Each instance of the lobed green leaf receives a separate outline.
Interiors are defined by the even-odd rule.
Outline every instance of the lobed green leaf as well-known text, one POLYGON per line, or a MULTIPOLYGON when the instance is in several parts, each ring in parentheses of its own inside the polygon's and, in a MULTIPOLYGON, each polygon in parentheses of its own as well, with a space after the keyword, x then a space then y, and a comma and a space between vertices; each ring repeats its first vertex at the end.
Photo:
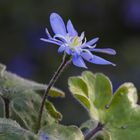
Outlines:
POLYGON ((87 109, 91 117, 96 120, 103 122, 104 120, 104 113, 106 109, 106 106, 111 99, 112 95, 112 87, 111 83, 108 78, 104 75, 99 73, 95 75, 94 76, 91 72, 85 71, 87 72, 83 72, 81 77, 71 77, 69 80, 69 88, 72 93, 76 99, 80 101, 87 109))
MULTIPOLYGON (((88 95, 86 92, 85 94, 90 96, 87 97, 90 102, 90 103, 89 107, 86 107, 90 115, 91 119, 93 119, 93 123, 95 121, 102 123, 104 125, 103 130, 96 134, 97 135, 91 139, 96 140, 139 140, 140 138, 140 107, 137 103, 138 99, 137 95, 137 91, 135 87, 132 83, 125 83, 118 88, 118 89, 113 96, 112 89, 112 85, 109 79, 104 75, 99 73, 95 74, 92 74, 91 72, 85 71, 80 78, 85 83, 88 88, 88 95)), ((85 106, 86 99, 83 98, 82 100, 77 97, 77 95, 81 95, 79 91, 83 89, 83 85, 79 82, 78 87, 72 80, 69 84, 70 90, 76 99, 78 100, 85 106)), ((75 79, 79 79, 79 77, 74 77, 75 79)), ((83 93, 82 96, 84 95, 83 93)))
MULTIPOLYGON (((41 90, 46 90, 47 86, 47 85, 42 84, 29 80, 23 78, 5 70, 6 68, 7 67, 1 64, 0 65, 0 95, 6 98, 13 99, 11 98, 16 98, 17 96, 21 96, 21 95, 24 91, 24 96, 25 94, 25 89, 26 91, 29 90, 34 90, 32 91, 41 90)), ((56 88, 51 88, 49 95, 49 96, 54 97, 63 97, 65 96, 64 92, 56 88)))
POLYGON ((14 121, 9 119, 0 118, 0 140, 20 140, 18 139, 23 140, 39 140, 39 137, 34 134, 33 133, 26 130, 20 127, 20 125, 14 121))
POLYGON ((45 127, 40 130, 40 133, 42 133, 42 132, 46 134, 48 136, 49 140, 84 140, 84 137, 81 131, 75 126, 66 126, 54 123, 55 124, 45 126, 45 127))

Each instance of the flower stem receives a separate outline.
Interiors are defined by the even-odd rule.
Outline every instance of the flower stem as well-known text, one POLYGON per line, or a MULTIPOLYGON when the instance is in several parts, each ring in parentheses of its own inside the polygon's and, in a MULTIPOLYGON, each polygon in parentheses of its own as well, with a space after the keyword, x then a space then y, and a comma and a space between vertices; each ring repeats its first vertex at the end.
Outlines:
POLYGON ((46 90, 45 91, 41 104, 39 111, 38 119, 37 123, 36 132, 37 134, 41 126, 41 121, 43 113, 43 111, 46 99, 48 96, 49 92, 51 88, 55 83, 61 74, 64 70, 69 63, 70 65, 71 59, 66 57, 68 56, 65 54, 64 54, 62 62, 54 74, 50 81, 46 90))
POLYGON ((85 135, 85 140, 90 140, 90 138, 92 138, 95 134, 103 129, 103 124, 99 123, 98 124, 96 128, 92 130, 88 133, 85 135))
POLYGON ((9 118, 10 116, 10 100, 8 98, 4 98, 3 96, 4 103, 5 115, 6 118, 9 118))

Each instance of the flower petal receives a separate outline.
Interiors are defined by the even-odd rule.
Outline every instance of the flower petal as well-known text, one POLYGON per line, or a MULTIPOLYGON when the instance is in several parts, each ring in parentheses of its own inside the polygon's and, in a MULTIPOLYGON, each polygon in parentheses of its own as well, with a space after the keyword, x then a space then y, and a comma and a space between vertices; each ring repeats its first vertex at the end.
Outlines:
POLYGON ((78 34, 73 25, 71 21, 72 20, 68 20, 67 25, 67 30, 71 37, 72 35, 73 37, 78 35, 78 34))
POLYGON ((55 34, 60 34, 64 36, 66 35, 66 30, 65 25, 62 18, 56 13, 52 13, 50 16, 50 22, 52 29, 55 34))
POLYGON ((111 55, 116 55, 116 51, 113 49, 107 48, 101 49, 97 49, 99 48, 95 49, 94 48, 89 50, 92 51, 96 52, 105 53, 111 55))
POLYGON ((54 44, 59 45, 63 45, 61 43, 54 40, 41 38, 39 39, 42 40, 42 41, 54 44))
POLYGON ((81 51, 81 55, 85 60, 89 61, 93 58, 93 54, 88 50, 87 49, 83 49, 82 53, 81 51))
POLYGON ((60 53, 64 51, 65 50, 65 46, 63 45, 61 45, 58 49, 59 54, 60 53))
POLYGON ((49 140, 49 138, 45 133, 41 132, 40 135, 41 140, 49 140))
POLYGON ((91 54, 86 52, 82 52, 81 56, 86 60, 89 62, 96 64, 106 65, 110 65, 110 64, 114 66, 116 65, 98 56, 94 55, 91 56, 91 54))
POLYGON ((74 55, 73 54, 72 61, 75 66, 86 68, 87 68, 87 67, 84 62, 82 58, 80 57, 82 56, 74 55))
POLYGON ((95 38, 91 40, 86 43, 87 45, 91 46, 96 43, 99 39, 98 37, 96 38, 95 38))
POLYGON ((60 34, 56 34, 56 36, 55 34, 53 38, 55 39, 59 38, 58 39, 66 43, 67 41, 66 37, 60 34))
POLYGON ((45 30, 48 37, 48 38, 52 38, 47 28, 45 30))
POLYGON ((104 59, 98 56, 94 55, 92 56, 94 56, 92 60, 90 60, 91 63, 105 65, 110 65, 117 66, 113 63, 111 63, 111 62, 104 59))
POLYGON ((65 48, 65 52, 69 55, 71 55, 72 51, 69 46, 66 46, 65 48))
POLYGON ((83 40, 85 36, 85 32, 82 32, 80 36, 80 40, 78 41, 82 41, 83 40))

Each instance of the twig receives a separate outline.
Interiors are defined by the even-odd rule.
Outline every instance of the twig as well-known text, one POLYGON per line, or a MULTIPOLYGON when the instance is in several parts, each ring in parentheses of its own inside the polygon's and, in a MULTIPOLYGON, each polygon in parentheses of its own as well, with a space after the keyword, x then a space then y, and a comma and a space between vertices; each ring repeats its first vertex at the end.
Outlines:
POLYGON ((98 124, 96 128, 92 130, 88 133, 85 135, 85 140, 91 140, 89 139, 95 135, 95 134, 103 129, 103 124, 99 123, 98 124))
POLYGON ((5 97, 1 98, 4 100, 4 103, 5 115, 6 118, 9 118, 10 114, 10 100, 7 98, 3 98, 5 97))
POLYGON ((44 107, 46 99, 52 86, 53 86, 61 74, 64 70, 69 63, 70 65, 71 60, 69 57, 68 59, 66 55, 64 55, 62 63, 60 65, 55 73, 51 79, 45 92, 43 97, 41 105, 39 110, 38 121, 37 120, 36 134, 39 130, 41 125, 41 121, 44 107))

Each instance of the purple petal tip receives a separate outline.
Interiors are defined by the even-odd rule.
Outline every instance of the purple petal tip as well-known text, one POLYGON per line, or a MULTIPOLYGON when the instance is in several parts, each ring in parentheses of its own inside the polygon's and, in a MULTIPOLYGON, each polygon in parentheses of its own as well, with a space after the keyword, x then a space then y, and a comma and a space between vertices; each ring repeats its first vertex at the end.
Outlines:
POLYGON ((56 13, 54 12, 50 14, 50 17, 55 16, 60 16, 56 13))
POLYGON ((116 66, 116 64, 112 63, 113 66, 116 66))

